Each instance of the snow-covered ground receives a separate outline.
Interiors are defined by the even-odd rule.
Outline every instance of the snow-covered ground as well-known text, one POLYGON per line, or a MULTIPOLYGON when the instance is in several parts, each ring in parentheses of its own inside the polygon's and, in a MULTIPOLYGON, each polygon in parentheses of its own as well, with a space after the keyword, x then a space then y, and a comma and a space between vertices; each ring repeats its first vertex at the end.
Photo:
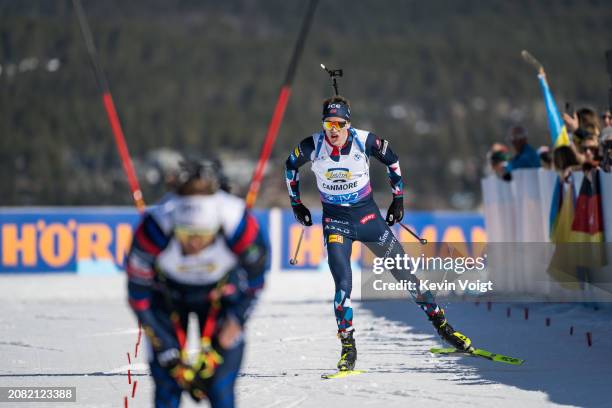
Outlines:
MULTIPOLYGON (((491 406, 523 407, 562 405, 597 407, 610 406, 609 392, 612 376, 612 313, 610 309, 594 311, 583 306, 550 304, 512 305, 512 317, 506 318, 507 305, 493 304, 490 312, 485 304, 463 303, 444 305, 452 325, 470 335, 477 346, 528 360, 523 366, 517 367, 469 357, 432 356, 428 351, 430 347, 441 344, 421 312, 412 303, 401 301, 354 302, 359 369, 368 370, 367 374, 334 380, 321 380, 321 373, 332 371, 339 356, 331 299, 333 295, 332 278, 323 272, 299 273, 270 273, 266 291, 249 325, 247 353, 237 390, 239 407, 407 407, 491 406), (593 346, 587 348, 585 334, 592 331, 593 346), (529 306, 529 320, 524 320, 523 309, 529 306), (545 325, 545 317, 551 318, 551 327, 545 325), (574 325, 574 336, 569 335, 569 327, 574 325)), ((120 276, 14 275, 0 277, 0 386, 76 386, 78 403, 20 403, 18 407, 73 406, 102 407, 122 407, 126 395, 130 407, 151 407, 152 381, 148 375, 144 353, 134 360, 134 346, 137 336, 136 323, 125 302, 124 278, 120 276), (138 381, 134 397, 126 376, 129 367, 132 382, 138 381), (128 365, 127 352, 131 354, 132 364, 128 365)), ((185 406, 195 406, 185 398, 185 406)))

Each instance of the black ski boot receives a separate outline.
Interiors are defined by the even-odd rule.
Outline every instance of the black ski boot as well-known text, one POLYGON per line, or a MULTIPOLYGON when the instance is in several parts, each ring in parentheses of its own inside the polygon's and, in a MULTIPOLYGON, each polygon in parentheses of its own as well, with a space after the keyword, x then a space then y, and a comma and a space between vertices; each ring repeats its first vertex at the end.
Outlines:
POLYGON ((349 371, 354 369, 357 356, 357 352, 354 338, 353 337, 353 331, 343 332, 338 332, 338 337, 340 338, 342 346, 341 353, 341 357, 337 365, 338 370, 343 371, 349 371))
POLYGON ((465 351, 469 351, 471 348, 471 341, 468 337, 457 331, 449 324, 444 314, 444 310, 440 308, 440 311, 432 317, 430 319, 442 339, 458 350, 465 351))

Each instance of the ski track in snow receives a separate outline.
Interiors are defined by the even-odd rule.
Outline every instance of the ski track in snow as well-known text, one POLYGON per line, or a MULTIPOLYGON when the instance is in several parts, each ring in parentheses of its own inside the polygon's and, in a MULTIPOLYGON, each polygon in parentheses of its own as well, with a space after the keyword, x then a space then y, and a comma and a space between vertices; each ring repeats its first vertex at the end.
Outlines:
MULTIPOLYGON (((423 313, 408 301, 359 301, 359 276, 355 273, 353 302, 358 353, 357 367, 368 373, 341 379, 321 380, 321 374, 334 371, 340 349, 333 314, 333 285, 331 276, 324 272, 279 272, 269 274, 266 289, 249 324, 247 350, 237 387, 238 405, 242 407, 284 408, 345 406, 356 407, 473 407, 609 406, 608 391, 612 370, 609 358, 612 347, 611 307, 596 311, 577 304, 513 304, 511 318, 505 318, 508 305, 494 304, 489 312, 485 304, 461 303, 443 305, 453 326, 469 335, 477 347, 525 359, 525 365, 517 367, 466 356, 435 356, 427 350, 441 344, 423 313), (593 332, 593 348, 586 347, 585 331, 593 332), (522 307, 530 307, 529 320, 524 320, 522 307), (550 328, 544 325, 545 317, 553 319, 550 328), (574 336, 569 335, 569 326, 574 325, 574 336)), ((0 317, 0 386, 77 386, 77 406, 96 407, 121 407, 127 395, 130 407, 151 407, 153 387, 146 362, 146 343, 141 344, 138 358, 133 357, 138 327, 125 299, 124 276, 80 276, 59 274, 7 276, 0 277, 1 312, 0 317), (130 398, 132 386, 127 381, 127 369, 138 383, 135 399, 130 398), (133 359, 130 365, 127 360, 128 351, 133 359)), ((184 407, 198 407, 187 397, 183 397, 184 407)), ((56 407, 51 403, 34 403, 33 407, 56 407)))

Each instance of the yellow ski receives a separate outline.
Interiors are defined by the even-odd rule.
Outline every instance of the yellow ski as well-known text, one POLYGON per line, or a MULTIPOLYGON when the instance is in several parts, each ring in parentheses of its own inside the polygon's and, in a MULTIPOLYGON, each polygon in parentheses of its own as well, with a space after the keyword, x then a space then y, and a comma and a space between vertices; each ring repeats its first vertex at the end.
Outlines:
POLYGON ((334 373, 320 375, 322 379, 330 379, 343 378, 349 376, 357 375, 367 372, 363 370, 341 370, 343 371, 338 371, 334 373))
POLYGON ((465 351, 458 350, 454 348, 432 348, 429 352, 436 354, 460 354, 467 355, 484 358, 492 361, 504 363, 514 365, 522 365, 524 362, 524 360, 495 353, 480 349, 471 348, 465 351))

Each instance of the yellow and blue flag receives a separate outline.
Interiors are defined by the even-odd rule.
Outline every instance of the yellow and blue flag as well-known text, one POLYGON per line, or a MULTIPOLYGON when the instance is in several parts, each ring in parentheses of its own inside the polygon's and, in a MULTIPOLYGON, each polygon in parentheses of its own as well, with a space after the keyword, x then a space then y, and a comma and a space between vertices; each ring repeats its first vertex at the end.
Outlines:
POLYGON ((569 145, 570 143, 568 133, 556 104, 555 100, 551 92, 544 73, 540 73, 538 76, 539 82, 543 93, 546 109, 548 120, 549 130, 551 135, 552 145, 554 147, 569 145))
MULTIPOLYGON (((565 228, 569 224, 571 227, 571 221, 573 217, 573 210, 574 202, 573 191, 564 191, 563 187, 563 183, 558 177, 553 194, 549 218, 550 234, 551 241, 556 242, 566 242, 571 232, 571 228, 565 228), (565 210, 563 216, 570 219, 560 220, 561 212, 562 207, 565 210)), ((570 145, 570 142, 566 127, 564 123, 546 79, 546 76, 543 71, 537 75, 543 93, 547 115, 550 134, 553 148, 570 145)))
POLYGON ((550 238, 553 243, 561 243, 572 242, 572 224, 574 219, 576 198, 572 179, 569 183, 565 183, 557 176, 551 204, 550 217, 549 221, 550 225, 550 238))

